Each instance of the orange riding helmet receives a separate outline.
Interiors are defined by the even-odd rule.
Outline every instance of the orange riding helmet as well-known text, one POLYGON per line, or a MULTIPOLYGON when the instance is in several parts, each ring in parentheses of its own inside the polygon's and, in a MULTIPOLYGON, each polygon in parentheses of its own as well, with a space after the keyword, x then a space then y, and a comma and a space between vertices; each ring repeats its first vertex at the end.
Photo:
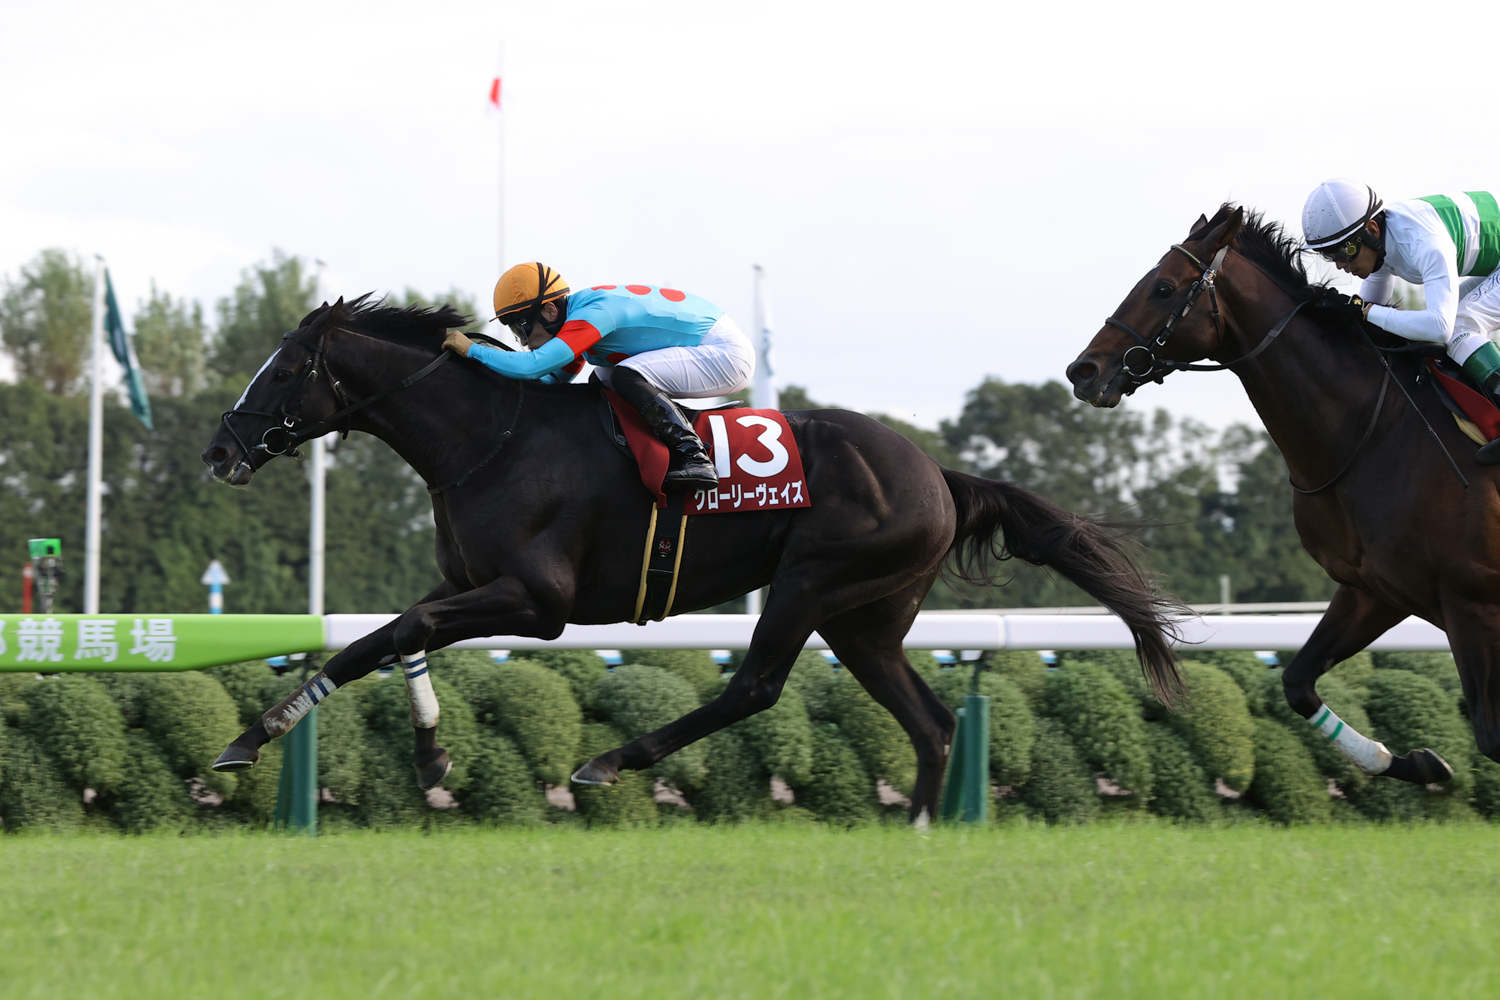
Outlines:
POLYGON ((563 298, 570 294, 570 289, 565 279, 557 272, 538 261, 514 266, 507 270, 496 283, 493 298, 496 318, 509 325, 532 318, 544 303, 563 298))

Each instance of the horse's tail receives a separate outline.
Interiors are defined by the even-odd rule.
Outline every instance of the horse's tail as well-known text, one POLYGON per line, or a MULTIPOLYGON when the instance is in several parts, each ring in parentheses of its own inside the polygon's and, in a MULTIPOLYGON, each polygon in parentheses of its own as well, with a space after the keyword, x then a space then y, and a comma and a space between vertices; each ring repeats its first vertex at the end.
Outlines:
POLYGON ((1179 704, 1184 688, 1169 641, 1177 635, 1170 615, 1181 606, 1158 592, 1125 551, 1118 538, 1091 519, 1066 511, 1017 484, 979 478, 944 468, 943 473, 957 509, 957 529, 951 551, 958 576, 979 586, 993 583, 992 561, 1015 557, 1031 564, 1053 568, 1121 618, 1129 626, 1145 676, 1159 700, 1168 707, 1179 704))

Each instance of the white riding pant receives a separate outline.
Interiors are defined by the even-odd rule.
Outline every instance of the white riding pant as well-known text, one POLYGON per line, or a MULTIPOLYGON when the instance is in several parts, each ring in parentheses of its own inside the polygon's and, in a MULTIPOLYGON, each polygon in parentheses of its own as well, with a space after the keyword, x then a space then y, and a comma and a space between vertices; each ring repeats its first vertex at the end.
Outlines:
POLYGON ((1492 340, 1495 332, 1500 329, 1500 269, 1485 277, 1464 279, 1460 284, 1460 301, 1457 308, 1453 331, 1447 349, 1449 356, 1461 364, 1486 341, 1492 340))
MULTIPOLYGON (((628 367, 638 372, 651 384, 674 398, 704 398, 730 394, 744 387, 755 373, 756 353, 748 338, 727 314, 720 317, 698 345, 670 347, 641 353, 619 362, 618 367, 628 367)), ((613 371, 605 366, 596 370, 601 381, 607 386, 611 385, 613 371)))

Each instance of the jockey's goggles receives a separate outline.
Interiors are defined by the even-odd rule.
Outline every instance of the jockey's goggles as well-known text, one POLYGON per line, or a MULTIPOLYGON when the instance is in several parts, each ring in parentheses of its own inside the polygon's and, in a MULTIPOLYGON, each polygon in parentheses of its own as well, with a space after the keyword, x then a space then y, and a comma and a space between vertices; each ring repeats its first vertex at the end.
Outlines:
POLYGON ((1360 230, 1347 239, 1327 247, 1320 248, 1316 251, 1326 259, 1336 264, 1343 263, 1351 263, 1358 255, 1364 244, 1364 233, 1360 230))

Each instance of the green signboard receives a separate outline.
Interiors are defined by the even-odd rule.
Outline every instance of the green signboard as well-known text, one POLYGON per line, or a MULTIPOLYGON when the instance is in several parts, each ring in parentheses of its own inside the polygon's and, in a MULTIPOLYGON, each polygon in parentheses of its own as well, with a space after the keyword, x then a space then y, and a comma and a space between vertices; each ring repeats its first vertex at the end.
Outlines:
POLYGON ((326 643, 321 615, 241 615, 173 614, 144 615, 0 614, 0 672, 145 671, 186 670, 292 653, 321 651, 326 643))

